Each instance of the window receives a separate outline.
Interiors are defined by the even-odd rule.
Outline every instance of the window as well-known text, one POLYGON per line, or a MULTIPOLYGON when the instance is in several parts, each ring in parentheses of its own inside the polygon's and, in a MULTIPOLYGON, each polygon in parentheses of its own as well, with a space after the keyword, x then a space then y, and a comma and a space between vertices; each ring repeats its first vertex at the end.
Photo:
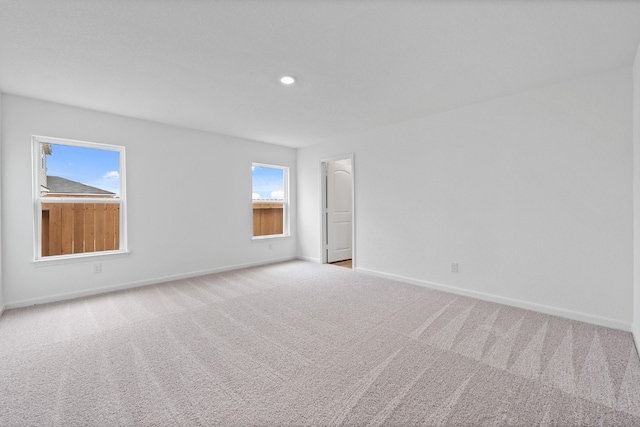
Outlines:
POLYGON ((124 147, 102 144, 33 136, 35 225, 35 260, 78 257, 99 254, 126 252, 125 193, 124 147))
POLYGON ((252 190, 253 212, 253 238, 259 238, 289 235, 288 206, 289 168, 286 167, 252 163, 252 190))

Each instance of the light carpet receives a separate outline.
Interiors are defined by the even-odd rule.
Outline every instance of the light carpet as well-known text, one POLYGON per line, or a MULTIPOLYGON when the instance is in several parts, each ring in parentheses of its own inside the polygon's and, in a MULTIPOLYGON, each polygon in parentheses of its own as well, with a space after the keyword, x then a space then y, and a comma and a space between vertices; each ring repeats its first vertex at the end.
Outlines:
POLYGON ((198 277, 91 297, 7 311, 0 319, 0 425, 186 426, 191 425, 267 426, 338 425, 376 426, 387 425, 577 425, 640 426, 640 363, 629 333, 368 276, 334 266, 295 261, 198 277))

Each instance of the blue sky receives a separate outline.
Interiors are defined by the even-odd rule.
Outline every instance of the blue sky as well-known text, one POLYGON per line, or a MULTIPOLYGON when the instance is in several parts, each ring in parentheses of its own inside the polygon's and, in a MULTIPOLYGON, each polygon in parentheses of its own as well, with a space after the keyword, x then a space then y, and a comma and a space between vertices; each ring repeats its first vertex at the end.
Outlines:
POLYGON ((57 176, 109 191, 118 194, 120 193, 120 172, 119 153, 114 151, 64 145, 52 144, 52 154, 47 156, 47 175, 53 176, 57 176))
POLYGON ((252 199, 283 199, 284 187, 284 171, 281 169, 255 166, 252 169, 252 199))

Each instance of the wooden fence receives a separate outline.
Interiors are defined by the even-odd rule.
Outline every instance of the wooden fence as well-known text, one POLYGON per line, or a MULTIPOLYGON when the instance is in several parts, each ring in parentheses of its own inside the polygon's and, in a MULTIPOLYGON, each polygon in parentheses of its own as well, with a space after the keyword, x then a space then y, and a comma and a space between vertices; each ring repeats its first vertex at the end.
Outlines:
POLYGON ((283 203, 253 203, 253 236, 276 235, 283 234, 283 203))
MULTIPOLYGON (((119 204, 115 203, 42 203, 42 257, 49 256, 115 250, 119 249, 119 204)), ((258 236, 283 234, 283 205, 279 203, 253 203, 253 235, 258 236)))
POLYGON ((42 203, 42 256, 49 256, 102 251, 115 250, 119 249, 119 203, 42 203))

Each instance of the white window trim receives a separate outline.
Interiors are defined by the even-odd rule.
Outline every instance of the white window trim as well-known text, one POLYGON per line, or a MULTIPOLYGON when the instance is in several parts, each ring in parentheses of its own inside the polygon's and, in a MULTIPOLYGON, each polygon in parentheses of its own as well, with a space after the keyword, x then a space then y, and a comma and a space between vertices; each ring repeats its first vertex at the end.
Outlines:
POLYGON ((33 263, 67 263, 74 260, 79 261, 100 257, 121 256, 129 253, 127 244, 126 201, 126 182, 125 147, 115 145, 33 135, 32 140, 32 180, 33 222, 34 226, 33 235, 33 263), (48 256, 42 257, 42 219, 41 210, 42 200, 38 175, 40 160, 40 143, 47 143, 113 151, 117 151, 119 155, 120 195, 118 199, 84 198, 47 198, 47 202, 60 203, 74 203, 80 200, 84 202, 107 203, 120 203, 119 216, 119 249, 115 250, 48 256))
MULTIPOLYGON (((277 169, 283 170, 283 191, 284 195, 283 208, 283 234, 278 234, 257 236, 253 236, 253 218, 252 220, 250 229, 252 238, 255 241, 290 237, 290 213, 289 174, 290 168, 286 166, 269 164, 256 162, 252 162, 252 167, 259 167, 277 169)), ((252 207, 254 203, 265 203, 264 201, 256 200, 252 200, 252 207)))

